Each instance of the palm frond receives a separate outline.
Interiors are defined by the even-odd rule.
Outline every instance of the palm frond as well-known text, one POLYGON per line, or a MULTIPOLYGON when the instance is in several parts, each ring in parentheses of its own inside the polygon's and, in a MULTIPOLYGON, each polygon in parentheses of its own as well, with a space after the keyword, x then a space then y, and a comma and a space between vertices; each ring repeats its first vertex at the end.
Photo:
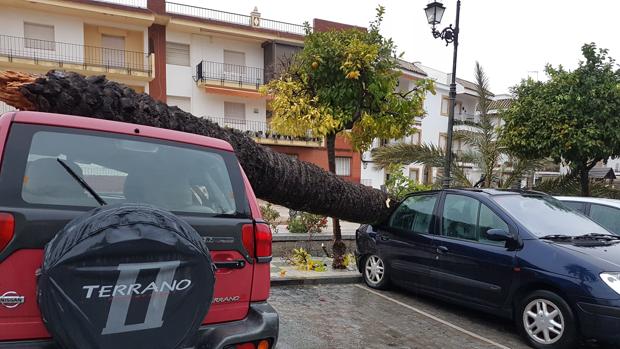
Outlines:
POLYGON ((417 144, 397 143, 392 145, 377 148, 372 151, 372 157, 376 164, 381 168, 385 168, 392 164, 407 164, 414 163, 421 164, 433 167, 440 167, 444 166, 445 160, 445 152, 438 146, 431 144, 417 144))

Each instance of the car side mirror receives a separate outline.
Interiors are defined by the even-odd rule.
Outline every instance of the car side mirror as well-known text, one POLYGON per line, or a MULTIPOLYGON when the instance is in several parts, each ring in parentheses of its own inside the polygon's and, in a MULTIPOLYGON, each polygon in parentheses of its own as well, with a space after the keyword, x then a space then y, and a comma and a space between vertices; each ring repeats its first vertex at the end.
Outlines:
POLYGON ((486 233, 486 237, 488 240, 495 241, 503 241, 507 242, 514 241, 515 239, 514 235, 511 233, 502 229, 489 229, 486 233))

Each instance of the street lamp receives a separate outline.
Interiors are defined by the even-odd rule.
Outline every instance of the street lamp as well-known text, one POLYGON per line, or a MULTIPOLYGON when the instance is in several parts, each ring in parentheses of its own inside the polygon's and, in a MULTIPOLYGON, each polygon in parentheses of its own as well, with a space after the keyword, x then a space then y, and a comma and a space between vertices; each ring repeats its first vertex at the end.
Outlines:
POLYGON ((453 29, 452 24, 440 31, 436 30, 436 25, 440 24, 445 8, 442 3, 435 1, 428 4, 425 10, 428 22, 432 27, 432 34, 434 38, 440 38, 445 41, 447 47, 451 42, 453 45, 453 62, 451 80, 449 91, 449 102, 448 125, 446 151, 446 159, 444 173, 443 188, 449 188, 451 180, 452 148, 453 129, 454 119, 454 113, 456 97, 456 75, 459 23, 460 9, 461 1, 457 0, 455 27, 453 29))

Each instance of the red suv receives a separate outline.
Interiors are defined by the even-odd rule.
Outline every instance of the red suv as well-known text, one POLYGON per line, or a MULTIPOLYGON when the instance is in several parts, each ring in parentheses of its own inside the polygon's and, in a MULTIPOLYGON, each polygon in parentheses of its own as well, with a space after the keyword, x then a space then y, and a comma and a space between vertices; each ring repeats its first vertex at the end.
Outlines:
POLYGON ((278 314, 267 302, 270 286, 271 232, 262 219, 253 191, 229 143, 220 140, 181 132, 89 118, 32 112, 12 112, 0 116, 0 348, 184 348, 265 349, 275 347, 278 333, 278 314))

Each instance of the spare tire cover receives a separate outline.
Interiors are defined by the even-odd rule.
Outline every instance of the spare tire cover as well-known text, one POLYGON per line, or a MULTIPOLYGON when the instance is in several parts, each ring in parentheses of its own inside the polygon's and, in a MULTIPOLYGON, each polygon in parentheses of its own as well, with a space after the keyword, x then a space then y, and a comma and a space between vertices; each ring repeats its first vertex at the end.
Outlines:
POLYGON ((56 341, 64 348, 178 348, 187 346, 206 315, 212 300, 214 284, 214 269, 208 250, 199 234, 188 224, 171 213, 149 205, 137 204, 123 204, 101 207, 73 220, 46 245, 44 260, 38 283, 38 301, 45 324, 56 341))

